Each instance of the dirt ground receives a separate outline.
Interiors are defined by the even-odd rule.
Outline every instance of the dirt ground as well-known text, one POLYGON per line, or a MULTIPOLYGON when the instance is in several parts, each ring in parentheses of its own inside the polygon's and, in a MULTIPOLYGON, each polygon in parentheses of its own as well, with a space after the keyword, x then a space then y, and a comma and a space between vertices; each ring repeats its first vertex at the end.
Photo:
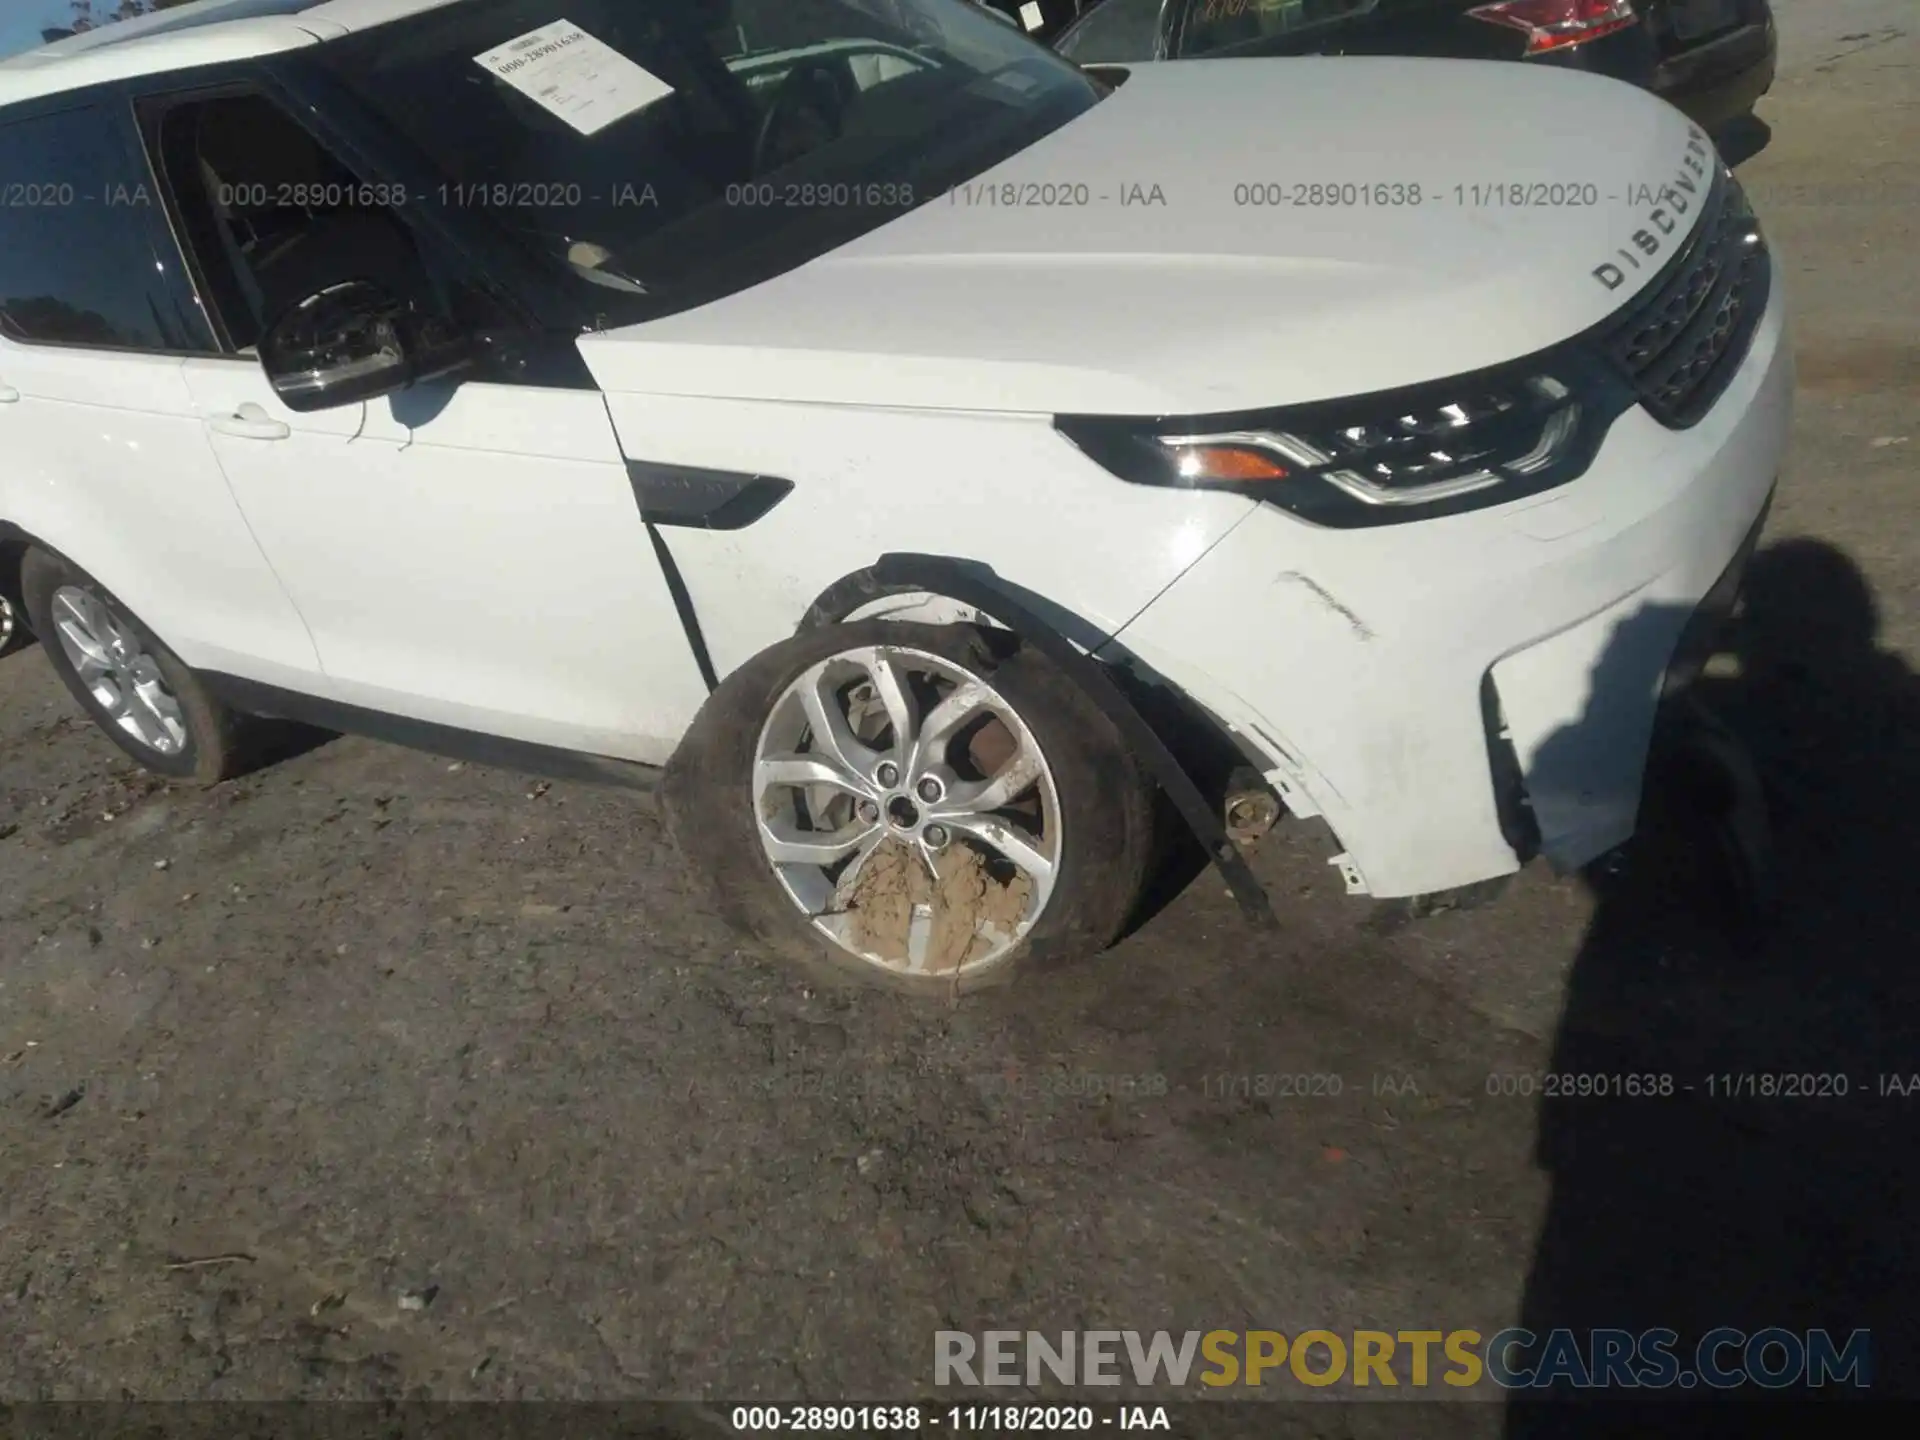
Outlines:
MULTIPOLYGON (((1788 67, 1761 111, 1772 137, 1741 169, 1786 264, 1803 376, 1796 434, 1735 678, 1714 680, 1776 781, 1783 913, 1764 941, 1722 939, 1686 895, 1690 871, 1650 855, 1590 880, 1527 872, 1489 906, 1403 924, 1392 908, 1348 900, 1308 828, 1278 832, 1256 860, 1285 917, 1276 937, 1252 933, 1208 874, 1112 954, 945 1012, 800 987, 702 914, 642 797, 524 779, 348 738, 207 794, 150 783, 87 727, 34 650, 0 663, 0 1391, 0 1398, 881 1398, 930 1393, 936 1329, 1497 1328, 1507 1323, 1873 1328, 1877 1394, 1919 1391, 1920 1098, 1880 1097, 1875 1076, 1920 1071, 1920 740, 1920 501, 1920 30, 1909 5, 1778 0, 1788 67), (1560 1102, 1488 1094, 1488 1077, 1546 1072, 1845 1073, 1847 1098, 1560 1102)), ((1487 1435, 1519 1423, 1469 1399, 1406 1429, 1487 1435)))

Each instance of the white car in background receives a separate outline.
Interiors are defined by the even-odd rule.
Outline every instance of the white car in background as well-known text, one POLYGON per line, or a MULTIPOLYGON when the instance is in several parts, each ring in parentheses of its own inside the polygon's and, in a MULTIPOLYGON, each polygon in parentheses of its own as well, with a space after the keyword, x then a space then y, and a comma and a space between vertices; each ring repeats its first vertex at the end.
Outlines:
POLYGON ((80 36, 0 66, 0 562, 72 694, 131 757, 161 774, 215 782, 247 762, 253 717, 285 717, 560 774, 663 783, 674 834, 739 922, 783 954, 886 985, 947 995, 1115 938, 1141 890, 1159 788, 1256 910, 1259 890, 1223 833, 1219 776, 1178 754, 1227 753, 1293 814, 1324 818, 1351 891, 1420 896, 1511 873, 1536 853, 1577 866, 1629 836, 1659 699, 1697 659, 1696 629, 1727 603, 1775 486, 1793 388, 1782 301, 1761 231, 1707 139, 1673 109, 1621 83, 1507 65, 1405 60, 1200 61, 1090 77, 961 0, 207 0, 80 36))

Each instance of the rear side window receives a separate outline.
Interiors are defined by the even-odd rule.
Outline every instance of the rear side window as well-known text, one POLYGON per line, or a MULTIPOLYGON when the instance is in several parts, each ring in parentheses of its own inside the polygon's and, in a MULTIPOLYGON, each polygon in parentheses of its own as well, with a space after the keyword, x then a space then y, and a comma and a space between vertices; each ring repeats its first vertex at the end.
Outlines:
POLYGON ((1059 53, 1077 64, 1134 63, 1150 61, 1154 58, 1163 0, 1101 0, 1055 45, 1059 53))
POLYGON ((0 122, 0 333, 18 341, 150 351, 203 351, 212 347, 203 325, 182 313, 151 245, 160 202, 152 181, 128 154, 120 119, 103 107, 93 106, 0 122))

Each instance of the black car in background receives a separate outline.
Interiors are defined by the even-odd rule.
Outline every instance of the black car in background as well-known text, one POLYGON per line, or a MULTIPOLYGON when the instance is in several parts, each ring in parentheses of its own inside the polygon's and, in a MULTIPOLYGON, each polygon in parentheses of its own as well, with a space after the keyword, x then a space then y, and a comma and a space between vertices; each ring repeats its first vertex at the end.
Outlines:
POLYGON ((1301 54, 1413 55, 1476 59, 1510 59, 1582 69, 1628 81, 1661 95, 1710 130, 1745 115, 1773 83, 1778 44, 1768 0, 1410 0, 985 0, 1033 35, 1080 65, 1128 64, 1160 59, 1301 54))

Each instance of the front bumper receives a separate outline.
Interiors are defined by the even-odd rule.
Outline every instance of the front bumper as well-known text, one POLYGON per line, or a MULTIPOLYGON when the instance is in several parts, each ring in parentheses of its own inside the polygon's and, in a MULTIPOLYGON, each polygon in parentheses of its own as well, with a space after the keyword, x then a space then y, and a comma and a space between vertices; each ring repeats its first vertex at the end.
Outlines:
POLYGON ((1745 359, 1712 411, 1687 431, 1667 430, 1638 408, 1620 417, 1587 475, 1562 489, 1493 510, 1359 532, 1317 529, 1262 505, 1115 637, 1107 656, 1133 659, 1180 688, 1236 732, 1296 814, 1322 814, 1346 849, 1339 859, 1350 888, 1384 897, 1415 896, 1473 884, 1515 871, 1529 854, 1495 778, 1504 752, 1528 802, 1539 849, 1559 866, 1579 866, 1631 836, 1660 695, 1683 634, 1764 515, 1786 441, 1794 374, 1778 285, 1745 359))
POLYGON ((1542 852, 1560 869, 1576 868, 1628 838, 1634 830, 1646 757, 1663 720, 1678 710, 1724 631, 1770 508, 1771 490, 1733 556, 1696 604, 1641 603, 1633 596, 1546 643, 1530 647, 1494 665, 1483 683, 1483 703, 1504 835, 1522 860, 1542 852), (1524 716, 1520 732, 1530 744, 1517 743, 1511 717, 1524 716), (1584 694, 1578 713, 1569 713, 1568 698, 1584 694))

